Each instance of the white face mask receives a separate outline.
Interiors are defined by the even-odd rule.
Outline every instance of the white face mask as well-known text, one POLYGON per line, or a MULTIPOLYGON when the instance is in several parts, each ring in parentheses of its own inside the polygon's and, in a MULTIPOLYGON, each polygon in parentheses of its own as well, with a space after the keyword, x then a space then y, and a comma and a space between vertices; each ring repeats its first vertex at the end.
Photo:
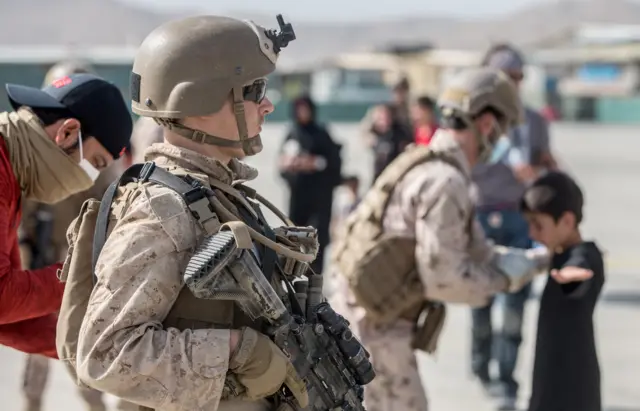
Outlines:
POLYGON ((94 166, 88 160, 84 158, 83 153, 83 147, 82 134, 80 130, 78 136, 79 142, 79 146, 81 161, 80 159, 79 165, 92 181, 95 182, 101 172, 94 166))
POLYGON ((511 157, 512 147, 510 139, 504 135, 499 138, 494 146, 488 161, 489 164, 494 164, 502 161, 511 157))

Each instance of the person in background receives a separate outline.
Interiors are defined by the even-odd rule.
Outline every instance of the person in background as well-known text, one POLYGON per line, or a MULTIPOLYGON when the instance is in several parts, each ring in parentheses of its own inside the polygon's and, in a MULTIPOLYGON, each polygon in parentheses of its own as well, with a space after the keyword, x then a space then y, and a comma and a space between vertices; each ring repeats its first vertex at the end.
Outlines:
POLYGON ((341 183, 341 146, 334 141, 325 127, 316 121, 316 106, 309 96, 303 96, 293 101, 293 124, 284 141, 280 150, 279 167, 281 177, 285 180, 290 189, 289 216, 294 223, 302 226, 311 225, 318 229, 319 252, 316 260, 311 264, 315 272, 321 273, 324 267, 323 261, 324 251, 330 240, 330 228, 334 189, 341 183))
POLYGON ((352 175, 343 177, 342 188, 344 188, 345 196, 339 199, 335 204, 331 226, 331 239, 335 238, 339 233, 338 228, 341 224, 355 208, 360 201, 361 197, 359 193, 360 187, 360 181, 357 175, 352 175))
POLYGON ((580 230, 583 214, 584 199, 582 191, 573 179, 564 173, 551 172, 536 180, 525 192, 521 201, 521 207, 528 221, 532 238, 554 252, 548 279, 541 297, 537 331, 531 398, 528 411, 602 411, 600 370, 593 321, 594 310, 605 282, 605 276, 602 252, 593 241, 584 241, 580 230))
POLYGON ((412 134, 408 133, 403 121, 398 118, 396 108, 392 105, 381 105, 376 107, 372 114, 372 122, 371 132, 375 137, 374 143, 372 147, 374 154, 374 162, 373 179, 374 181, 384 170, 409 144, 413 143, 413 138, 412 134))
MULTIPOLYGON (((392 109, 397 122, 407 135, 413 135, 413 128, 410 104, 410 83, 406 77, 401 77, 397 82, 393 84, 392 91, 392 100, 387 105, 392 109)), ((379 105, 373 105, 366 113, 360 124, 360 132, 365 143, 369 147, 374 147, 377 140, 377 136, 372 130, 375 120, 375 112, 379 109, 379 105)))
MULTIPOLYGON (((472 177, 477 189, 478 200, 476 214, 487 236, 497 244, 524 249, 532 246, 526 221, 519 210, 518 203, 526 185, 546 169, 554 169, 556 164, 550 148, 548 125, 538 113, 525 106, 525 123, 514 128, 496 144, 489 162, 479 164, 472 170, 472 177)), ((499 295, 502 301, 500 307, 504 318, 501 329, 494 338, 492 319, 493 298, 486 307, 472 309, 472 326, 471 363, 472 371, 490 395, 498 398, 498 408, 502 410, 513 410, 516 406, 519 385, 514 376, 519 350, 522 340, 522 330, 525 304, 530 294, 530 284, 515 293, 499 295), (495 354, 498 365, 498 379, 492 378, 489 369, 495 354)), ((524 60, 520 52, 505 43, 492 47, 486 54, 482 65, 503 71, 518 87, 524 77, 524 60)))
POLYGON ((398 82, 394 85, 392 90, 393 98, 391 105, 394 111, 396 121, 405 129, 405 132, 409 133, 413 130, 412 123, 410 105, 410 94, 411 90, 409 80, 405 77, 401 77, 398 82))
POLYGON ((163 132, 163 128, 151 118, 145 117, 139 117, 135 122, 131 139, 131 163, 141 163, 145 162, 144 155, 145 150, 150 146, 156 143, 161 143, 164 141, 163 132))
POLYGON ((414 128, 414 135, 415 143, 419 145, 428 145, 437 129, 438 129, 438 125, 436 111, 436 106, 434 100, 428 96, 418 97, 412 106, 411 112, 414 128))

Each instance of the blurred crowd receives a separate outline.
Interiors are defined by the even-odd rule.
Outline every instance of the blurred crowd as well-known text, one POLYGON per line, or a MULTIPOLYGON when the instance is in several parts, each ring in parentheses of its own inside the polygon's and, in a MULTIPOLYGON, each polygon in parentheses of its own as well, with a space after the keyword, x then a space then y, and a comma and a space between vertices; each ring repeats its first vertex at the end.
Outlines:
MULTIPOLYGON (((361 186, 359 175, 341 176, 340 146, 333 140, 327 128, 318 122, 316 106, 309 96, 304 96, 292 102, 292 125, 281 148, 279 161, 280 171, 290 191, 289 213, 296 224, 313 225, 319 229, 322 251, 327 245, 331 236, 339 236, 337 228, 357 205, 367 187, 361 186), (338 187, 345 191, 347 200, 332 208, 333 190, 338 187)), ((524 122, 502 137, 495 146, 488 162, 477 164, 472 171, 475 192, 476 216, 486 234, 495 244, 525 249, 537 246, 529 234, 529 226, 520 210, 520 201, 527 186, 543 174, 559 169, 551 148, 548 123, 549 113, 542 113, 525 106, 524 122)), ((495 399, 499 410, 515 410, 517 406, 520 385, 514 375, 521 345, 525 306, 531 294, 531 284, 517 292, 503 294, 491 300, 487 306, 471 309, 472 327, 469 345, 470 370, 488 396, 495 399), (497 311, 502 316, 501 327, 497 330, 494 315, 497 311)), ((412 96, 410 83, 405 77, 392 86, 393 98, 391 102, 372 106, 363 119, 360 128, 362 138, 372 154, 373 185, 389 164, 410 145, 428 145, 439 129, 439 115, 435 96, 412 96)), ((524 81, 525 62, 521 52, 507 44, 498 44, 488 50, 482 64, 500 70, 518 86, 524 81)), ((314 268, 322 272, 324 252, 321 252, 314 268)))

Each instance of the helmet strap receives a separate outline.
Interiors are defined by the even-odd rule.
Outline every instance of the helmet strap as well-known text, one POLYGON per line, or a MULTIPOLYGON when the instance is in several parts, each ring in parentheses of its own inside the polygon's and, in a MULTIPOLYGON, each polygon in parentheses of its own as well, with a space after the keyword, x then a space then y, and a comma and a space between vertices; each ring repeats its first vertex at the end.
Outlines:
POLYGON ((169 119, 153 118, 158 124, 174 133, 187 138, 198 143, 231 148, 242 148, 243 152, 248 156, 254 155, 262 151, 262 145, 261 138, 259 134, 254 137, 249 138, 244 108, 244 100, 242 97, 242 88, 234 88, 233 91, 234 100, 233 105, 233 110, 237 125, 240 139, 239 140, 231 140, 209 134, 200 130, 196 130, 181 124, 176 119, 169 119))
POLYGON ((232 89, 233 97, 233 109, 236 120, 241 145, 245 155, 250 156, 257 154, 262 151, 262 145, 261 138, 259 134, 253 137, 249 137, 245 114, 242 87, 235 87, 232 89))
POLYGON ((240 141, 226 139, 221 137, 214 136, 199 130, 196 130, 179 123, 174 119, 168 119, 154 118, 155 122, 174 133, 187 138, 198 143, 213 145, 221 147, 239 148, 243 147, 240 141))

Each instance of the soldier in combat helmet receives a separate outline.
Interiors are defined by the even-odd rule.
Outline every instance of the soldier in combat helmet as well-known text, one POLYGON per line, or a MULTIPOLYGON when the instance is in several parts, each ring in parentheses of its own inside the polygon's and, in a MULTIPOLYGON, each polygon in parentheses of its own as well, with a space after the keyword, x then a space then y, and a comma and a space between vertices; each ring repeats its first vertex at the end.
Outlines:
MULTIPOLYGON (((82 383, 145 407, 158 410, 272 410, 271 396, 285 386, 302 410, 309 402, 307 388, 281 350, 262 331, 258 321, 247 317, 233 300, 198 300, 184 284, 183 276, 190 258, 205 236, 219 231, 224 223, 245 223, 266 236, 271 235, 260 209, 250 198, 250 189, 237 183, 255 179, 258 171, 239 161, 263 150, 259 133, 265 116, 273 111, 273 105, 266 96, 266 76, 273 72, 281 49, 295 38, 291 26, 280 19, 281 31, 266 30, 252 22, 217 16, 196 16, 165 23, 147 36, 135 57, 131 83, 133 112, 153 119, 164 128, 164 142, 150 146, 145 153, 146 162, 137 179, 113 191, 113 203, 103 198, 101 207, 108 204, 108 233, 95 262, 94 283, 77 341, 77 375, 82 383), (192 194, 207 192, 204 187, 216 194, 194 200, 192 194)), ((91 203, 67 235, 78 239, 61 272, 69 278, 82 273, 73 269, 75 261, 91 254, 91 248, 83 248, 84 224, 91 214, 91 203)), ((277 261, 270 248, 254 242, 255 254, 266 277, 277 261)), ((310 240, 317 251, 317 240, 313 233, 310 240)), ((99 213, 95 227, 103 221, 99 213)))
POLYGON ((428 410, 428 403, 418 372, 414 349, 433 353, 445 316, 445 303, 460 303, 481 307, 493 294, 521 288, 546 267, 549 257, 546 249, 523 250, 491 246, 475 219, 470 171, 474 164, 485 161, 499 136, 521 121, 522 108, 514 84, 501 72, 488 68, 475 68, 460 73, 446 84, 438 103, 443 115, 443 128, 437 132, 429 146, 415 146, 405 151, 389 165, 344 224, 344 233, 334 248, 333 261, 337 271, 335 292, 332 303, 337 310, 344 313, 371 354, 377 377, 365 390, 365 404, 369 411, 428 410))

